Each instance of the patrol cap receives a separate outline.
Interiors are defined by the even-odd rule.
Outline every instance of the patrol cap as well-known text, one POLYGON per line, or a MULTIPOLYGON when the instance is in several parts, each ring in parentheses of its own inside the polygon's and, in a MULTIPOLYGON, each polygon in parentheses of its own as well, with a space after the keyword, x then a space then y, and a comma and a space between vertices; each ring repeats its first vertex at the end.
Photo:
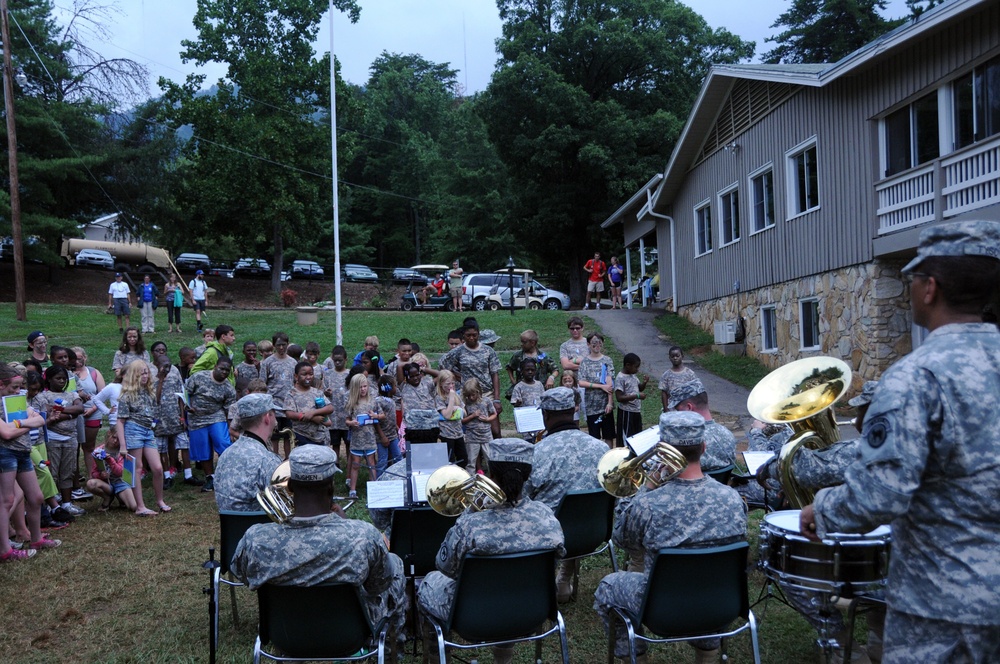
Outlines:
POLYGON ((659 423, 659 437, 661 441, 676 447, 682 447, 700 445, 704 440, 705 419, 699 414, 689 411, 670 411, 660 415, 659 423))
POLYGON ((905 273, 914 271, 925 258, 932 257, 941 257, 980 256, 1000 259, 1000 222, 981 220, 970 220, 939 225, 928 228, 921 232, 917 255, 901 270, 905 273))
POLYGON ((668 409, 674 409, 681 403, 698 395, 707 391, 699 378, 680 385, 670 391, 668 405, 668 409))
POLYGON ((299 446, 292 450, 289 456, 289 476, 291 480, 302 482, 318 482, 332 478, 338 471, 336 454, 329 446, 308 444, 299 446))
POLYGON ((494 330, 490 329, 485 329, 480 332, 480 337, 479 339, 480 343, 489 344, 495 343, 501 339, 501 338, 494 330))
POLYGON ((245 396, 237 402, 237 414, 242 419, 247 419, 256 417, 272 410, 283 411, 283 409, 275 407, 271 394, 253 393, 245 396))
POLYGON ((848 401, 849 405, 853 407, 858 407, 867 405, 871 403, 878 381, 866 381, 863 386, 861 393, 848 401))
POLYGON ((519 438, 500 438, 490 442, 489 447, 489 458, 490 462, 532 464, 533 451, 534 451, 533 445, 519 438))
POLYGON ((540 401, 540 406, 542 410, 551 411, 556 411, 571 410, 575 408, 575 395, 573 390, 565 387, 555 387, 544 392, 540 401))

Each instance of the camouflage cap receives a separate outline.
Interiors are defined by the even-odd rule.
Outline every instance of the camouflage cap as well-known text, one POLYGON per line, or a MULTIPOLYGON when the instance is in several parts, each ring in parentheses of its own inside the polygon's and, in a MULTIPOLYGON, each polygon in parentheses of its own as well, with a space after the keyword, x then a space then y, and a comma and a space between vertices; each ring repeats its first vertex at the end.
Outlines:
POLYGON ((497 343, 501 338, 494 330, 490 329, 481 330, 479 339, 480 343, 487 344, 497 343))
POLYGON ((659 437, 661 441, 676 447, 694 446, 700 444, 704 441, 705 419, 699 414, 688 411, 681 412, 671 411, 661 414, 659 421, 659 437))
POLYGON ((499 438, 491 441, 489 447, 489 460, 493 462, 516 463, 532 464, 533 451, 534 451, 533 445, 519 438, 499 438))
POLYGON ((923 260, 929 257, 968 256, 981 256, 1000 259, 1000 222, 981 220, 970 220, 939 225, 928 228, 921 232, 917 255, 902 269, 904 273, 913 272, 923 260))
POLYGON ((268 411, 273 410, 282 411, 283 409, 276 407, 270 394, 254 393, 245 396, 237 402, 237 414, 242 419, 249 419, 263 414, 268 411))
POLYGON ((861 393, 848 401, 849 405, 853 407, 858 407, 870 404, 872 400, 874 392, 878 384, 878 381, 866 381, 863 386, 861 393))
POLYGON ((668 409, 674 409, 681 403, 698 395, 706 391, 703 384, 700 380, 696 379, 695 380, 684 383, 671 390, 669 396, 668 409))
POLYGON ((571 410, 575 408, 575 395, 573 390, 565 387, 555 387, 544 392, 540 401, 540 406, 542 410, 551 411, 556 411, 571 410))
POLYGON ((330 448, 324 445, 307 444, 299 446, 292 450, 289 456, 290 479, 302 482, 318 482, 332 478, 338 471, 336 453, 330 448))

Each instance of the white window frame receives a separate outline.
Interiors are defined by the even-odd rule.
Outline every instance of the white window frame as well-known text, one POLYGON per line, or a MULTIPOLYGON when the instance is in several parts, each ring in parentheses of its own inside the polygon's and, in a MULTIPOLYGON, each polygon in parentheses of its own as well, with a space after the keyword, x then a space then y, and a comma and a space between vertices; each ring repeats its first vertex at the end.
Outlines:
POLYGON ((822 344, 820 338, 820 317, 819 298, 813 297, 809 298, 804 298, 799 300, 800 351, 814 351, 822 349, 822 344), (815 324, 814 337, 815 344, 810 346, 806 346, 806 309, 809 304, 814 305, 815 311, 815 324))
POLYGON ((817 211, 821 208, 821 201, 820 192, 822 181, 818 161, 818 141, 815 135, 785 152, 786 172, 786 201, 789 220, 817 211), (815 150, 816 186, 815 198, 817 202, 814 206, 798 210, 798 177, 797 158, 811 150, 815 150))
POLYGON ((763 305, 760 310, 761 350, 762 353, 776 353, 778 350, 777 333, 777 320, 776 305, 763 305), (767 340, 769 334, 774 337, 770 340, 773 342, 769 347, 767 340), (767 314, 770 314, 770 326, 768 323, 768 318, 767 314))
POLYGON ((770 229, 775 226, 778 213, 777 202, 775 191, 775 186, 773 162, 769 162, 750 174, 748 178, 749 202, 748 202, 750 229, 750 236, 770 229), (756 214, 757 208, 755 180, 763 177, 770 174, 771 186, 771 196, 772 214, 770 219, 770 223, 758 228, 756 214))
POLYGON ((694 231, 695 257, 703 256, 712 253, 713 248, 712 237, 711 199, 706 199, 693 207, 693 211, 694 231), (702 251, 699 234, 701 230, 702 226, 707 233, 707 238, 706 249, 702 251), (707 220, 701 219, 700 213, 707 210, 708 217, 707 220))
POLYGON ((740 239, 740 204, 739 187, 737 182, 719 192, 717 198, 719 212, 719 247, 723 247, 738 243, 740 239), (730 231, 734 238, 728 242, 725 241, 727 224, 731 224, 730 231), (727 221, 726 215, 727 210, 731 215, 727 221), (733 203, 733 196, 735 196, 735 207, 733 203), (735 219, 735 227, 731 226, 735 219))

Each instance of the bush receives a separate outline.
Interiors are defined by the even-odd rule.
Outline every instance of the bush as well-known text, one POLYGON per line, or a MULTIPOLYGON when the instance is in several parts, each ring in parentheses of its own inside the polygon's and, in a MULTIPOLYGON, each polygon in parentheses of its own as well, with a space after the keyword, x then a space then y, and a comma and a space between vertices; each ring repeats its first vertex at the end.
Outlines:
POLYGON ((282 302, 285 307, 290 307, 295 305, 297 299, 298 293, 290 288, 286 288, 281 291, 280 296, 282 302))

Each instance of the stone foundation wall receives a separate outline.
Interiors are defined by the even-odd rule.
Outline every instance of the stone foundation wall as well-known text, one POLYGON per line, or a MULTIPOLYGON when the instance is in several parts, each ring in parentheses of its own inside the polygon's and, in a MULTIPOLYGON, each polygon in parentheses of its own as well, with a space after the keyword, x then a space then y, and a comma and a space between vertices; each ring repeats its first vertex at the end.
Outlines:
POLYGON ((746 352, 772 369, 804 357, 825 355, 844 359, 854 370, 854 387, 858 388, 863 381, 877 379, 891 365, 911 350, 911 320, 908 284, 899 271, 905 262, 878 260, 679 308, 678 313, 711 333, 715 321, 734 320, 741 316, 746 320, 746 352), (820 350, 801 351, 800 330, 800 299, 818 297, 820 350), (762 352, 761 306, 774 305, 777 322, 777 351, 762 352))

